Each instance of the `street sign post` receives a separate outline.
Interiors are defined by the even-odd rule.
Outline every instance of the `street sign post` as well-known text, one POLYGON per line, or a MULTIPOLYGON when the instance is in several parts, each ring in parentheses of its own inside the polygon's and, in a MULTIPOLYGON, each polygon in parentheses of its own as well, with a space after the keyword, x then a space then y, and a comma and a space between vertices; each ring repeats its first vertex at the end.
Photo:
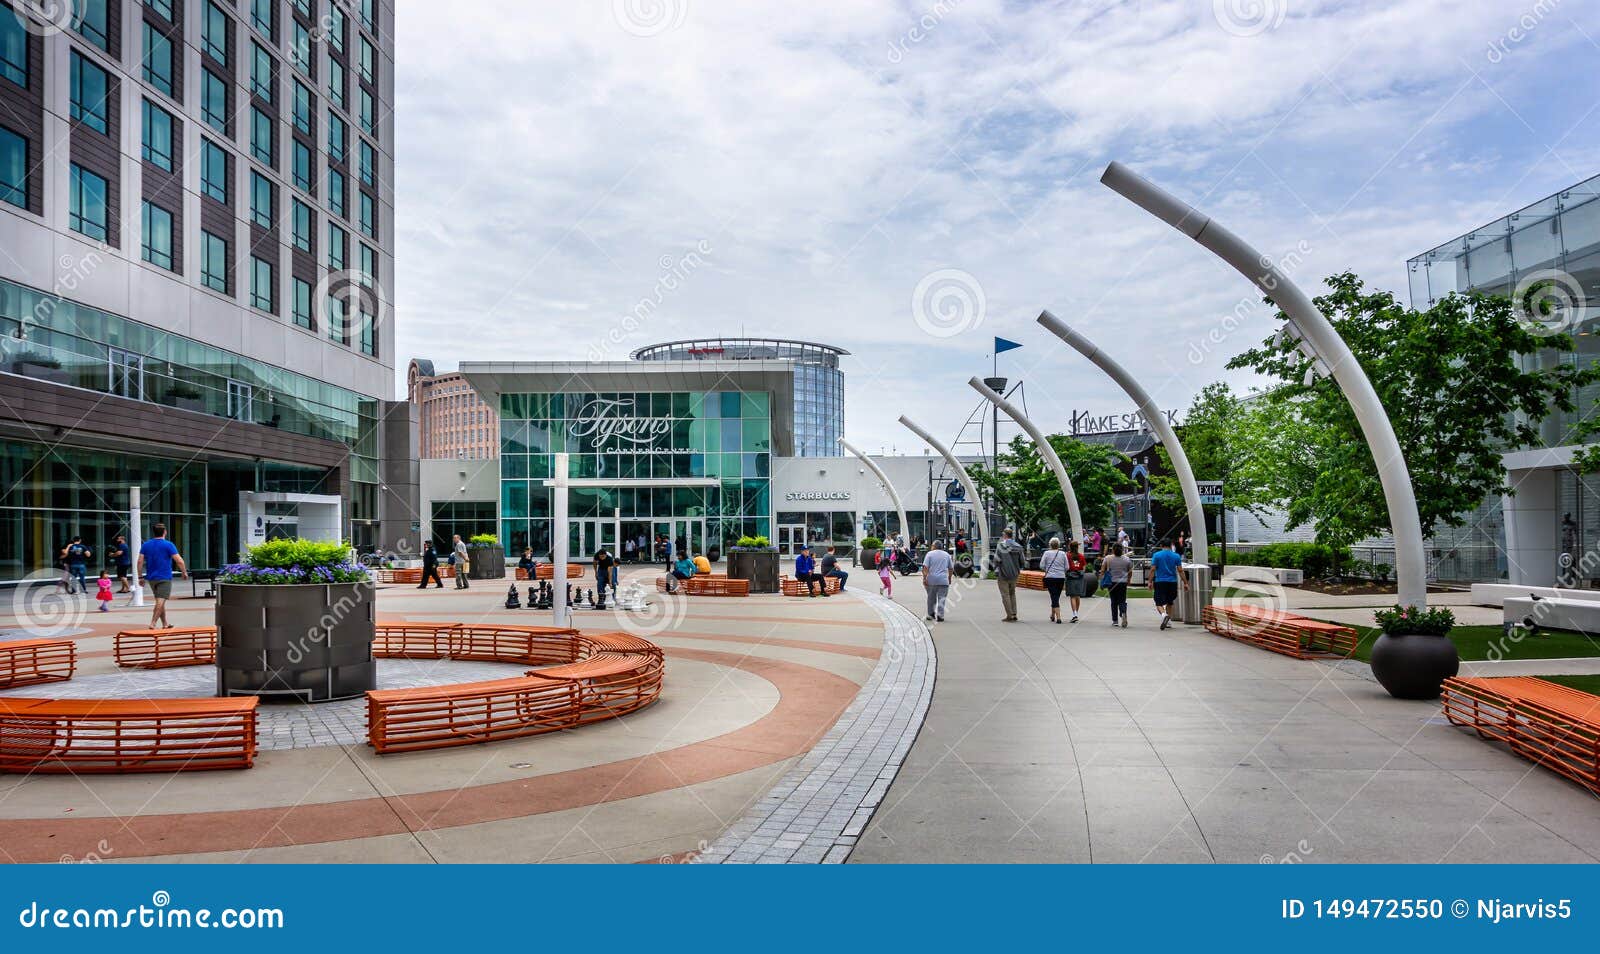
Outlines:
POLYGON ((1219 505, 1223 504, 1224 486, 1224 481, 1196 481, 1202 505, 1219 505))

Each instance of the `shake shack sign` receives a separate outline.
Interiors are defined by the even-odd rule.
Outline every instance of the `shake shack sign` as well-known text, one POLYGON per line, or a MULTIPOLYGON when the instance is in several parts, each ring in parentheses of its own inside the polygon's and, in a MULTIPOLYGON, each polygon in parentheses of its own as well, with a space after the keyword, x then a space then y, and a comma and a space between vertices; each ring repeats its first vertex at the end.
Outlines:
POLYGON ((673 419, 664 417, 637 416, 634 412, 633 400, 595 399, 584 405, 570 421, 569 433, 572 438, 590 438, 598 450, 621 450, 632 449, 679 453, 696 453, 693 449, 662 446, 663 441, 670 443, 673 427, 673 419))

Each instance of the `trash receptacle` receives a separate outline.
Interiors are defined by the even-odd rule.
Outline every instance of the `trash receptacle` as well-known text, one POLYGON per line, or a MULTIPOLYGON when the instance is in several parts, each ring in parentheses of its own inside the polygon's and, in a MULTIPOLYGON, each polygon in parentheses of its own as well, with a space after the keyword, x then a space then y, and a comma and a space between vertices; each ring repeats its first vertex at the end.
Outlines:
POLYGON ((1202 623, 1202 609, 1212 602, 1211 567, 1206 564, 1185 564, 1183 570, 1189 583, 1188 587, 1180 587, 1178 599, 1178 615, 1184 623, 1198 625, 1202 623))

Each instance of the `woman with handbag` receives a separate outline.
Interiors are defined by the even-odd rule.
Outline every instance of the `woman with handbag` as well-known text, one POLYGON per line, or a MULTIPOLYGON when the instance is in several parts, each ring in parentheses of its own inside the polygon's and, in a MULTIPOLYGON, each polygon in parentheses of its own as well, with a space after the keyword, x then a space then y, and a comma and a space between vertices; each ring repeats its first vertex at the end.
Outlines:
POLYGON ((1057 537, 1052 537, 1049 543, 1049 549, 1044 552, 1040 559, 1039 568, 1044 577, 1044 585, 1050 596, 1050 621, 1057 624, 1061 622, 1059 605, 1069 566, 1067 555, 1061 551, 1061 540, 1057 537))
POLYGON ((1086 574, 1087 560, 1080 551, 1079 543, 1074 540, 1068 544, 1066 582, 1066 586, 1072 609, 1071 623, 1079 622, 1081 600, 1088 590, 1086 584, 1086 574))

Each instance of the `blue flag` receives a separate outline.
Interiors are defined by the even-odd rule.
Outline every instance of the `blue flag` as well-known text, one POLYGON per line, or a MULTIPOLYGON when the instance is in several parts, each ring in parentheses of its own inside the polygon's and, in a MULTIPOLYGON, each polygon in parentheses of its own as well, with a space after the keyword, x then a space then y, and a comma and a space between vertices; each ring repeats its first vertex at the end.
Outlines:
POLYGON ((997 355, 1004 352, 1022 347, 1022 344, 996 336, 994 339, 994 353, 997 355))

